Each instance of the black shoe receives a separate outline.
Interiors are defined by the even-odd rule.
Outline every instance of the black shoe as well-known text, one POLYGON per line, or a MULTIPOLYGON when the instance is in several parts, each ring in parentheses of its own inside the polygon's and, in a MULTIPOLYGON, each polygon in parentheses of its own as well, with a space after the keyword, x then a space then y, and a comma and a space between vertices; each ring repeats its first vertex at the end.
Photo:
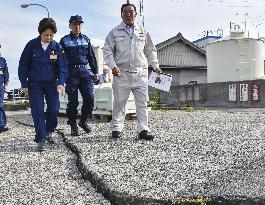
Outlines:
POLYGON ((74 136, 79 136, 79 134, 77 125, 71 125, 71 135, 74 136))
POLYGON ((0 129, 0 133, 3 132, 5 132, 9 130, 9 128, 5 127, 1 127, 0 129))
POLYGON ((92 131, 90 127, 89 127, 85 121, 81 121, 77 124, 87 133, 90 133, 92 131))
POLYGON ((45 140, 43 140, 39 142, 37 148, 37 150, 41 152, 42 151, 48 150, 47 149, 47 145, 45 140))
POLYGON ((121 138, 121 132, 117 131, 112 131, 112 138, 117 139, 117 138, 121 138))
POLYGON ((146 130, 144 130, 140 132, 138 136, 139 139, 149 140, 153 140, 154 138, 154 136, 147 133, 149 132, 146 130))

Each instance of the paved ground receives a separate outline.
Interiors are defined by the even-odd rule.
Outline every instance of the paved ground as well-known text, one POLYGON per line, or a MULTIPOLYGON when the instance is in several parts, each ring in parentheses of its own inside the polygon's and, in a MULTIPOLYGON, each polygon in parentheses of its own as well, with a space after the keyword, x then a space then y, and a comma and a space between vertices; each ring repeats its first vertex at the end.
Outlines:
POLYGON ((86 204, 107 205, 111 203, 95 190, 89 182, 83 179, 76 165, 77 158, 64 144, 61 136, 58 135, 54 137, 55 144, 49 146, 49 151, 40 153, 35 150, 35 143, 33 142, 34 134, 32 127, 22 125, 16 122, 17 121, 27 124, 31 124, 30 118, 24 113, 18 113, 16 114, 8 112, 8 125, 10 131, 0 134, 0 204, 6 205, 11 204, 17 205, 26 204, 38 205, 43 204, 86 204))
POLYGON ((33 147, 33 131, 31 127, 18 124, 14 121, 26 124, 32 124, 31 117, 24 113, 20 115, 9 113, 9 127, 13 128, 3 137, 1 133, 0 158, 0 203, 24 202, 26 204, 35 204, 39 199, 45 204, 108 204, 107 198, 113 204, 174 204, 178 202, 191 201, 195 197, 203 197, 194 204, 200 204, 199 201, 208 201, 207 204, 265 204, 265 180, 264 145, 265 117, 264 110, 245 110, 207 111, 203 110, 195 112, 173 111, 150 111, 150 126, 156 136, 153 142, 138 141, 136 132, 137 120, 126 120, 123 138, 116 140, 109 139, 110 133, 108 124, 95 121, 89 122, 93 129, 93 134, 83 134, 78 137, 69 137, 69 128, 64 117, 60 117, 59 134, 55 139, 55 143, 44 153, 35 152, 33 147), (102 195, 95 192, 88 180, 92 183, 102 195))

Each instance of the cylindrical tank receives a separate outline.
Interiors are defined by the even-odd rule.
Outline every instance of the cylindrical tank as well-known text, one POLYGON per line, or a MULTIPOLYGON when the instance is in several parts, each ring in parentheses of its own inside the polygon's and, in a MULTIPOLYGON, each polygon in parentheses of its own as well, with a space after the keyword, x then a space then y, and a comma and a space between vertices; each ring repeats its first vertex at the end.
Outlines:
POLYGON ((231 32, 230 36, 226 39, 222 39, 211 43, 207 46, 207 73, 208 83, 218 82, 237 81, 258 79, 264 77, 264 61, 265 57, 264 46, 264 40, 260 39, 246 38, 244 32, 231 32))

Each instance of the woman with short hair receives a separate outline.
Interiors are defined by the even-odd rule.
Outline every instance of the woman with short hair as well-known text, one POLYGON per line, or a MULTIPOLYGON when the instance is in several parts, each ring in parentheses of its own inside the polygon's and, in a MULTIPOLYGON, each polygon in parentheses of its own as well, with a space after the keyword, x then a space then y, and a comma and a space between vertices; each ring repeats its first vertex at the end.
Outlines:
POLYGON ((27 43, 23 51, 19 62, 18 73, 22 88, 24 92, 29 94, 29 101, 35 129, 35 142, 38 143, 38 150, 42 151, 46 149, 46 142, 47 138, 51 137, 53 132, 54 132, 58 122, 57 117, 59 110, 59 93, 64 93, 64 85, 67 74, 67 64, 65 56, 60 44, 53 40, 53 37, 57 30, 56 24, 54 20, 50 18, 44 18, 39 22, 38 31, 40 35, 37 38, 33 39, 27 43), (44 112, 44 97, 47 105, 46 114, 44 112))

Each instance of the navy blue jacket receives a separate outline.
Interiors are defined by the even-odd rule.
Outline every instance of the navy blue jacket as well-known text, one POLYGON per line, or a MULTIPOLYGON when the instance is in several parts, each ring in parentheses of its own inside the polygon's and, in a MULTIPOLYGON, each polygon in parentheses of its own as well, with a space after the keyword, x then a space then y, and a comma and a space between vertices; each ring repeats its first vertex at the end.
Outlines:
POLYGON ((55 40, 51 41, 47 49, 44 51, 41 44, 40 36, 34 39, 33 39, 27 43, 23 51, 19 62, 18 73, 22 88, 28 88, 28 82, 49 83, 60 85, 64 85, 67 75, 68 68, 67 67, 67 61, 63 50, 59 44, 55 40))
POLYGON ((63 37, 60 42, 65 52, 68 61, 68 65, 69 69, 73 67, 75 65, 87 65, 89 62, 89 65, 93 74, 98 74, 98 70, 97 61, 92 47, 90 41, 88 37, 82 34, 79 35, 79 37, 75 37, 71 32, 70 34, 63 37))
POLYGON ((2 57, 0 57, 0 85, 2 88, 3 83, 5 85, 7 85, 9 81, 9 74, 7 65, 6 60, 2 57))

